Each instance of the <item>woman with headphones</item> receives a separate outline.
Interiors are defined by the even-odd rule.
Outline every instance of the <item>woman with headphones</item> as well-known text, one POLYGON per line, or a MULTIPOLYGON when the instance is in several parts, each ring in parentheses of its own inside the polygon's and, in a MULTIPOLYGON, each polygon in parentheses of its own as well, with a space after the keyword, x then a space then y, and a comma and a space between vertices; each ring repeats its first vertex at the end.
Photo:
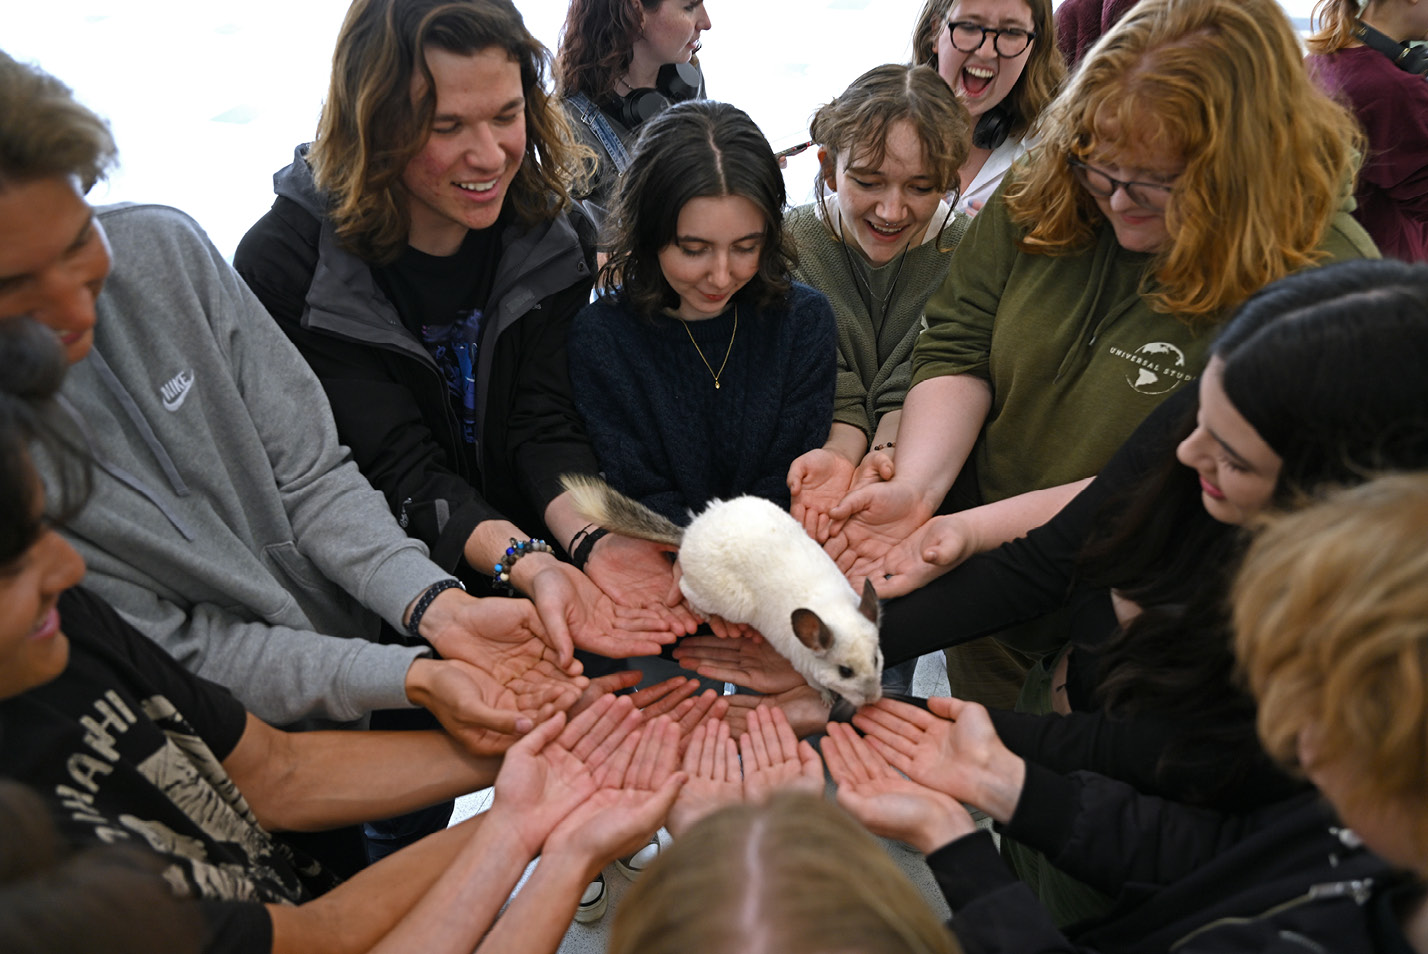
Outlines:
POLYGON ((1354 189, 1357 208, 1353 213, 1386 256, 1413 262, 1428 262, 1428 76, 1428 53, 1407 44, 1428 39, 1428 5, 1414 0, 1370 0, 1365 6, 1357 0, 1321 0, 1314 10, 1319 31, 1308 38, 1310 72, 1324 88, 1351 109, 1365 132, 1368 149, 1354 189))
POLYGON ((560 40, 555 67, 557 94, 580 141, 596 153, 593 169, 579 196, 603 210, 612 202, 620 176, 628 165, 639 126, 673 102, 705 97, 704 81, 697 63, 701 32, 712 28, 703 0, 572 0, 560 40))

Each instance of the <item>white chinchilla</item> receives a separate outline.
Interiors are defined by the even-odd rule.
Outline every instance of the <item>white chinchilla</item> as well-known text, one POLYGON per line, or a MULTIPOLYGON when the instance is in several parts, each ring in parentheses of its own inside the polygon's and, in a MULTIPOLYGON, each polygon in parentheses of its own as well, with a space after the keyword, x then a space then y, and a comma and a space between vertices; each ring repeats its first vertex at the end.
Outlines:
POLYGON ((866 581, 861 599, 834 562, 789 514, 764 498, 749 496, 712 502, 683 529, 599 480, 574 474, 561 478, 577 510, 586 519, 619 534, 679 546, 682 591, 695 611, 754 626, 828 702, 836 693, 857 708, 881 697, 882 652, 879 645, 878 600, 870 582, 866 581))

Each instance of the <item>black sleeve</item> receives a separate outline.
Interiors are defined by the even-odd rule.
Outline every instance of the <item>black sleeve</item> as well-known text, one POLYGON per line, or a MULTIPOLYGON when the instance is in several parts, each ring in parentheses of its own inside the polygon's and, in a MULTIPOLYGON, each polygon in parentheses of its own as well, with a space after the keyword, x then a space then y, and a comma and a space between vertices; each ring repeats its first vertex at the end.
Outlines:
MULTIPOLYGON (((521 319, 505 334, 516 338, 509 344, 516 349, 515 379, 508 384, 513 394, 505 444, 510 447, 515 486, 522 488, 538 519, 544 522, 544 512, 549 503, 564 492, 558 480, 565 473, 598 474, 598 462, 573 397, 569 371, 568 340, 574 317, 589 300, 591 283, 585 280, 545 298, 537 309, 521 319)), ((492 381, 493 389, 502 384, 492 381)))
POLYGON ((1129 785, 1088 771, 1062 775, 1028 762, 1022 794, 1004 834, 1044 853, 1054 866, 1114 896, 1129 883, 1167 885, 1191 875, 1248 838, 1271 827, 1278 816, 1310 806, 1316 796, 1308 793, 1253 813, 1228 814, 1143 794, 1129 785))
POLYGON ((204 930, 202 954, 270 954, 273 942, 273 934, 271 917, 263 904, 256 902, 201 900, 199 904, 204 930))
POLYGON ((272 208, 253 225, 239 242, 233 258, 234 267, 274 318, 285 326, 299 324, 304 310, 306 297, 318 260, 319 222, 289 198, 279 196, 274 202, 272 208))
POLYGON ((980 831, 958 839, 930 854, 926 861, 954 915, 950 925, 967 954, 1046 954, 1083 950, 1067 940, 1027 885, 1014 877, 1003 862, 989 832, 980 831))
POLYGON ((112 665, 132 670, 132 685, 153 687, 156 693, 168 699, 221 762, 231 753, 246 728, 247 712, 228 690, 187 670, 155 643, 140 633, 103 600, 82 588, 74 588, 61 595, 59 607, 66 634, 73 640, 82 640, 95 654, 107 656, 112 665))
MULTIPOLYGON (((1044 525, 1018 539, 976 556, 907 596, 889 601, 884 608, 881 640, 887 666, 937 650, 955 646, 1040 616, 1064 606, 1073 598, 1077 557, 1108 506, 1175 447, 1170 438, 1185 412, 1186 400, 1194 400, 1193 389, 1182 389, 1152 412, 1087 487, 1044 525)), ((1091 607, 1086 618, 1109 622, 1114 618, 1091 607)))

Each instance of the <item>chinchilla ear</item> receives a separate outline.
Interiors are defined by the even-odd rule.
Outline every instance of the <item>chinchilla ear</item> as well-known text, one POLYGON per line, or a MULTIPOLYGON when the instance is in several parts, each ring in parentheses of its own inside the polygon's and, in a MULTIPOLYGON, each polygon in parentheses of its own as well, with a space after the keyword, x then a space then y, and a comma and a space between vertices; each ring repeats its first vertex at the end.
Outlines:
POLYGON ((795 636, 806 648, 818 655, 824 654, 832 646, 834 639, 833 634, 814 611, 804 608, 797 608, 791 615, 792 628, 795 636))
POLYGON ((880 602, 870 578, 865 578, 859 612, 867 619, 875 624, 879 624, 880 610, 880 602))

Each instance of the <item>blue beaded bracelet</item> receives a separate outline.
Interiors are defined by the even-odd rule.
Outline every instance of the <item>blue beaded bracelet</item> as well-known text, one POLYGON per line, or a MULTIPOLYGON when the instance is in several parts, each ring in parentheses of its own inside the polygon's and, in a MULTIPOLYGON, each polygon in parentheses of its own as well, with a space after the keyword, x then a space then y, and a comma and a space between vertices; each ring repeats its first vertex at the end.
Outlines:
POLYGON ((534 538, 519 542, 513 538, 509 538, 510 545, 506 550, 502 561, 493 565, 494 585, 514 595, 515 591, 514 587, 510 582, 511 571, 517 561, 527 554, 540 552, 549 553, 552 549, 546 541, 534 538))
POLYGON ((437 582, 428 587, 417 600, 406 622, 406 629, 409 635, 415 639, 422 639, 419 629, 420 622, 436 597, 441 593, 449 589, 458 588, 466 590, 460 579, 449 578, 437 582))

